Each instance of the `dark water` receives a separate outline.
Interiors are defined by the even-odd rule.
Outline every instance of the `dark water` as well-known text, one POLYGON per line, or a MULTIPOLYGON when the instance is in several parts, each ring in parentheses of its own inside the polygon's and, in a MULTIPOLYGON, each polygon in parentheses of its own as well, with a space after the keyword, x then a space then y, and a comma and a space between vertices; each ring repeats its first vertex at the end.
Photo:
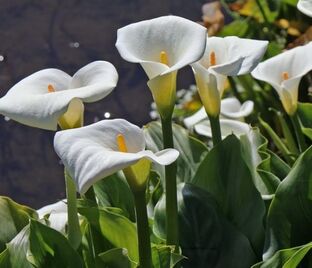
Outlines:
MULTIPOLYGON (((116 34, 117 29, 130 23, 163 15, 174 14, 196 21, 201 19, 201 5, 207 1, 193 0, 150 1, 144 0, 47 0, 0 0, 0 56, 0 96, 4 95, 9 88, 24 77, 38 70, 52 67, 61 69, 71 74, 89 62, 100 59, 109 61, 114 64, 118 71, 120 77, 118 85, 112 94, 103 100, 86 106, 86 124, 92 123, 95 118, 102 119, 105 112, 109 112, 112 118, 125 118, 135 124, 142 125, 150 120, 148 113, 152 99, 146 84, 146 78, 139 66, 123 61, 115 48, 116 34)), ((54 132, 31 128, 11 121, 6 122, 1 115, 0 120, 0 195, 7 195, 19 202, 37 207, 53 202, 64 197, 63 170, 55 153, 52 144, 54 132)), ((193 80, 192 74, 187 70, 180 72, 178 88, 187 87, 193 80)))

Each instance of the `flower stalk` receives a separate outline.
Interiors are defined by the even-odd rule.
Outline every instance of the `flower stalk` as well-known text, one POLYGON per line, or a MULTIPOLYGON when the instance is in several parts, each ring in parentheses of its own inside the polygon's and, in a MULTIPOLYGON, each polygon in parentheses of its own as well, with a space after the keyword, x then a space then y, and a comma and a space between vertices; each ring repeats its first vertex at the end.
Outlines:
MULTIPOLYGON (((176 252, 179 246, 178 227, 178 220, 177 197, 177 186, 176 182, 177 164, 178 163, 174 162, 173 163, 165 167, 165 173, 166 207, 166 229, 167 233, 166 242, 168 245, 172 245, 176 246, 176 252)), ((170 148, 174 147, 172 127, 172 122, 171 117, 165 119, 161 118, 163 138, 164 149, 170 148)))
POLYGON ((149 230, 148 218, 147 214, 146 201, 145 195, 146 187, 144 187, 144 188, 137 191, 133 192, 135 203, 136 212, 137 232, 138 237, 139 255, 139 266, 143 268, 152 268, 151 246, 149 230))
POLYGON ((212 116, 208 115, 210 121, 211 129, 212 134, 213 146, 215 146, 219 143, 220 143, 222 139, 221 135, 221 131, 220 124, 219 115, 215 116, 212 116))
POLYGON ((76 189, 75 183, 68 173, 66 169, 64 170, 66 189, 67 204, 68 210, 67 209, 68 217, 68 239, 73 248, 77 249, 79 247, 81 240, 81 236, 80 227, 79 223, 77 206, 76 189))

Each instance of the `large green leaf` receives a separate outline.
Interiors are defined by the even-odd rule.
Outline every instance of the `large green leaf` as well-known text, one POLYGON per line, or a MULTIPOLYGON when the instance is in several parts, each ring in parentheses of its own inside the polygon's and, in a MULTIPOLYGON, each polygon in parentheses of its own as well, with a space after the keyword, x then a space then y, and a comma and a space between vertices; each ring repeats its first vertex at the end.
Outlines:
MULTIPOLYGON (((302 246, 296 247, 277 251, 272 257, 265 261, 252 266, 252 268, 291 268, 298 267, 298 266, 303 260, 306 255, 310 252, 311 253, 312 246, 312 242, 302 246)), ((311 267, 312 263, 312 259, 311 257, 312 255, 309 255, 309 259, 304 260, 306 262, 303 267, 311 267)))
MULTIPOLYGON (((242 155, 251 173, 253 181, 256 187, 263 197, 274 194, 280 182, 280 180, 276 175, 272 173, 271 164, 272 166, 271 155, 267 150, 267 146, 268 142, 260 133, 259 129, 252 129, 248 134, 242 135, 240 138, 242 147, 242 155)), ((285 169, 289 168, 282 160, 275 156, 274 161, 276 169, 285 169)), ((279 170, 279 174, 286 174, 279 170)))
POLYGON ((264 257, 266 259, 274 255, 277 250, 298 246, 305 244, 312 241, 312 234, 311 230, 312 222, 312 174, 311 170, 312 156, 312 147, 310 147, 297 160, 287 177, 282 181, 277 190, 274 198, 270 206, 267 222, 266 243, 266 251, 264 257))
POLYGON ((30 217, 37 218, 36 211, 30 208, 16 203, 7 197, 0 197, 0 227, 1 225, 0 232, 0 252, 5 249, 5 244, 12 240, 29 222, 30 217))
POLYGON ((91 226, 98 232, 116 248, 125 248, 128 250, 129 256, 133 261, 138 262, 138 243, 137 238, 136 227, 134 223, 129 220, 129 219, 122 215, 115 209, 114 210, 106 208, 85 207, 78 208, 80 214, 86 217, 91 226))
MULTIPOLYGON (((189 136, 187 130, 178 125, 174 124, 173 126, 174 146, 180 153, 180 155, 177 161, 178 166, 177 177, 178 182, 187 182, 191 181, 195 173, 200 162, 206 153, 207 153, 208 149, 202 142, 194 138, 189 136)), ((162 137, 162 133, 161 126, 159 122, 152 122, 144 127, 144 131, 147 144, 147 148, 155 152, 163 149, 162 137)), ((158 165, 153 167, 160 175, 161 179, 164 179, 164 167, 158 165)))
POLYGON ((14 239, 7 244, 7 248, 0 255, 0 267, 3 268, 31 268, 35 267, 27 260, 27 254, 29 246, 29 225, 26 225, 14 238, 14 239))
MULTIPOLYGON (((213 267, 216 268, 247 268, 258 260, 247 237, 230 223, 226 218, 213 196, 204 190, 191 184, 179 184, 178 189, 179 223, 180 245, 182 249, 182 253, 186 258, 183 263, 183 267, 188 268, 194 267, 199 268, 213 267)), ((165 229, 165 197, 156 208, 155 221, 159 226, 162 225, 161 230, 165 229)))
POLYGON ((116 173, 96 183, 93 187, 100 206, 107 207, 117 207, 123 210, 125 215, 133 221, 135 221, 135 212, 133 196, 128 184, 124 178, 121 173, 116 173))
POLYGON ((27 258, 37 267, 45 267, 54 268, 60 267, 75 268, 84 267, 81 259, 77 252, 73 249, 68 240, 60 233, 53 229, 34 220, 31 220, 30 224, 29 245, 29 249, 31 253, 27 258))
POLYGON ((210 151, 200 165, 192 183, 200 187, 210 193, 217 202, 227 219, 240 231, 248 238, 256 255, 261 256, 263 248, 264 233, 263 220, 265 212, 265 206, 261 196, 254 185, 251 172, 246 164, 242 155, 240 142, 234 135, 230 135, 210 151))

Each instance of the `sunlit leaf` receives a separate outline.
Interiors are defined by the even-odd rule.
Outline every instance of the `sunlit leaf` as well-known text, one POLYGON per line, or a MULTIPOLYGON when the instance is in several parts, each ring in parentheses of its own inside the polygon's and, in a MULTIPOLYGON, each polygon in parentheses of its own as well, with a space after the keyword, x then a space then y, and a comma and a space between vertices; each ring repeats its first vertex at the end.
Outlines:
POLYGON ((0 227, 1 225, 0 232, 0 252, 5 248, 5 244, 10 241, 28 224, 30 217, 37 218, 36 211, 30 208, 16 203, 7 197, 0 197, 0 227))

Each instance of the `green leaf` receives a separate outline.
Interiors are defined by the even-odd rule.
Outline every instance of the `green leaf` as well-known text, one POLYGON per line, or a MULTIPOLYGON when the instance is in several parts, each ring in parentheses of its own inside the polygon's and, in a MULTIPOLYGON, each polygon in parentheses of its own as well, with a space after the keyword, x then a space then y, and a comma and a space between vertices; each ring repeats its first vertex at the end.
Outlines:
POLYGON ((180 262, 184 259, 184 257, 178 254, 174 253, 174 248, 169 246, 159 245, 154 245, 152 248, 152 258, 153 268, 171 268, 175 267, 176 264, 180 262))
POLYGON ((0 252, 5 249, 5 244, 12 240, 29 222, 30 217, 37 218, 37 214, 36 211, 30 208, 16 203, 7 197, 0 197, 0 226, 1 224, 0 233, 0 252))
POLYGON ((312 104, 310 103, 298 103, 298 111, 299 117, 304 127, 308 128, 312 128, 312 104))
POLYGON ((0 255, 0 267, 7 268, 31 268, 35 267, 27 260, 27 254, 29 246, 29 225, 26 225, 7 245, 7 249, 3 251, 0 255))
MULTIPOLYGON (((304 258, 310 251, 312 247, 312 242, 302 246, 296 247, 277 251, 272 257, 265 261, 252 266, 252 268, 278 268, 282 267, 283 268, 291 268, 298 267, 298 266, 304 258)), ((304 267, 311 267, 312 261, 311 254, 309 259, 310 263, 305 265, 304 267)))
POLYGON ((312 147, 310 147, 297 160, 287 177, 282 181, 277 190, 274 198, 270 206, 267 221, 266 244, 265 257, 266 259, 274 255, 276 251, 283 249, 302 245, 312 241, 312 234, 311 230, 312 220, 312 192, 311 188, 312 174, 310 165, 312 162, 312 147))
POLYGON ((91 226, 94 228, 106 239, 116 248, 126 248, 128 251, 130 257, 132 261, 138 262, 138 243, 137 238, 136 227, 134 223, 127 218, 120 214, 114 211, 107 208, 83 207, 78 208, 79 213, 86 217, 91 226))
POLYGON ((130 261, 127 250, 123 248, 114 248, 98 255, 99 262, 98 267, 102 267, 101 264, 105 265, 104 267, 115 268, 128 268, 135 267, 135 263, 130 261))
POLYGON ((253 181, 256 187, 262 196, 270 195, 274 194, 280 182, 279 178, 271 172, 271 155, 267 152, 267 148, 268 142, 260 133, 259 129, 256 128, 251 130, 248 134, 243 135, 240 137, 241 143, 242 155, 251 173, 253 181))
POLYGON ((311 141, 312 139, 312 104, 310 103, 299 103, 298 106, 298 114, 301 122, 303 126, 303 132, 311 141))
POLYGON ((227 219, 240 231, 248 238, 256 255, 261 257, 263 246, 264 233, 263 220, 265 212, 265 206, 261 196, 254 185, 251 174, 241 152, 242 149, 239 141, 234 135, 230 135, 210 151, 200 165, 192 183, 200 187, 208 192, 214 197, 227 219))
MULTIPOLYGON (((206 153, 207 153, 208 149, 202 142, 194 138, 189 136, 187 130, 178 125, 174 124, 173 126, 174 146, 180 153, 180 155, 177 161, 178 166, 177 179, 178 182, 187 182, 191 181, 195 173, 200 162, 206 153)), ((163 149, 162 136, 162 131, 161 126, 159 122, 152 122, 144 127, 144 132, 146 140, 147 145, 147 149, 151 150, 155 152, 163 149)), ((164 180, 164 167, 159 165, 155 165, 154 168, 160 175, 161 179, 164 180)), ((162 182, 164 186, 164 181, 162 181, 162 182)))
MULTIPOLYGON (((182 249, 182 254, 187 257, 183 262, 183 267, 188 268, 196 267, 197 268, 204 268, 208 267, 221 268, 229 267, 234 268, 246 268, 255 263, 257 259, 251 246, 246 236, 231 224, 226 218, 213 196, 204 190, 191 184, 182 184, 178 185, 179 228, 180 239, 180 245, 182 249)), ((156 207, 155 221, 165 229, 165 203, 156 207)))
POLYGON ((54 268, 60 267, 75 268, 84 267, 80 257, 77 252, 73 249, 66 238, 60 233, 53 229, 34 220, 31 220, 30 224, 29 247, 32 256, 27 256, 36 267, 49 267, 54 268))
POLYGON ((123 176, 119 173, 116 173, 96 183, 93 187, 100 206, 107 207, 116 207, 122 209, 124 213, 127 217, 133 221, 135 221, 135 212, 133 196, 128 184, 123 176))
POLYGON ((236 20, 224 26, 220 32, 219 31, 218 36, 223 37, 230 36, 245 37, 248 31, 249 27, 248 21, 246 20, 236 20))

